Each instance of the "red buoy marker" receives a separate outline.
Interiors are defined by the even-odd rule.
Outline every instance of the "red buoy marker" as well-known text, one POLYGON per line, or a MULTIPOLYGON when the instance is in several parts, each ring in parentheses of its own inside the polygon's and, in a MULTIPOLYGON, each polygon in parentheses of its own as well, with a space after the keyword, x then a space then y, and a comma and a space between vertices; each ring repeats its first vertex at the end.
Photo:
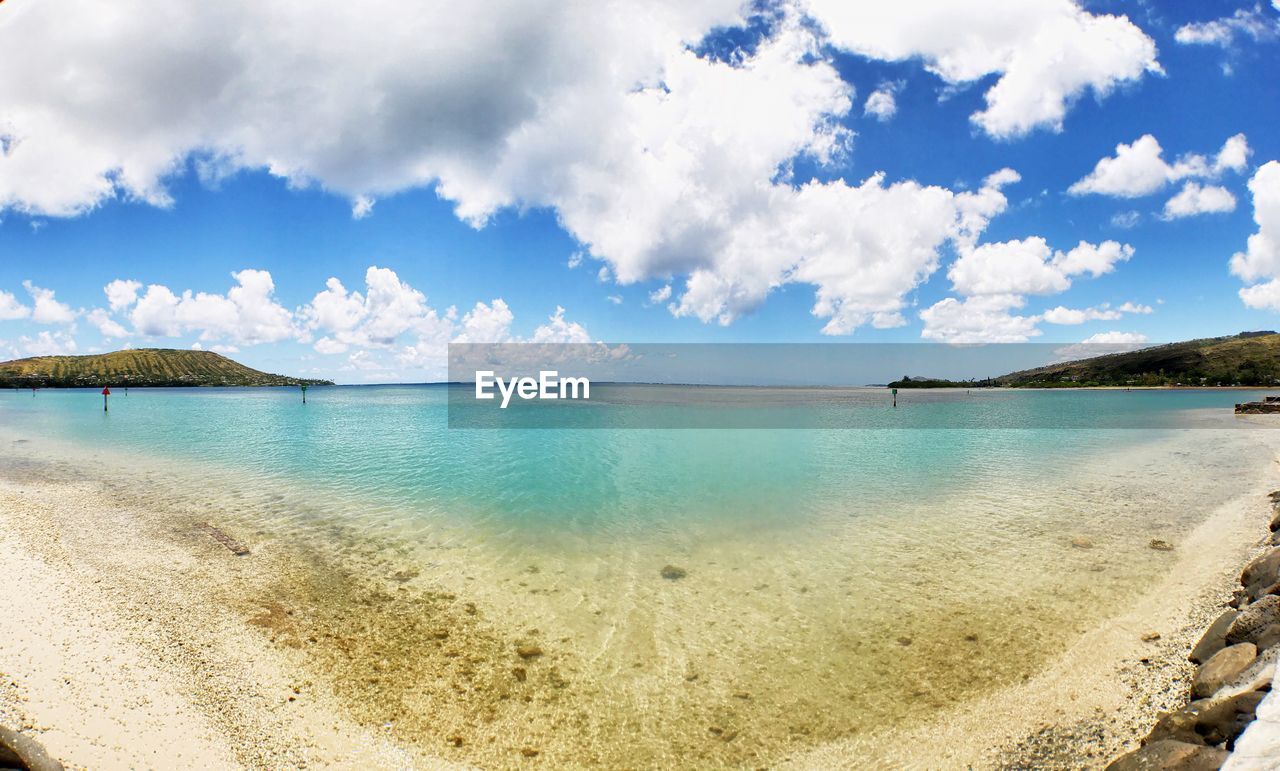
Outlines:
POLYGON ((109 387, 105 387, 101 392, 104 398, 104 412, 108 411, 108 397, 110 396, 110 392, 109 387))

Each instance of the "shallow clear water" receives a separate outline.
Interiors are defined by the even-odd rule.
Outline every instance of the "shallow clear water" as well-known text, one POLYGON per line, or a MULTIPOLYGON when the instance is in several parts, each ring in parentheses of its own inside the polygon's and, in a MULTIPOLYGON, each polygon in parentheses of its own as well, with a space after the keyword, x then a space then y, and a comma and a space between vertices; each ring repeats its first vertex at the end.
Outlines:
MULTIPOLYGON (((474 668, 492 676, 452 707, 424 699, 423 683, 441 681, 456 658, 433 658, 418 629, 365 604, 326 615, 323 596, 279 593, 331 624, 352 623, 340 652, 310 649, 363 719, 391 722, 437 751, 452 730, 470 737, 458 758, 503 765, 477 737, 519 735, 562 763, 626 766, 760 763, 791 750, 914 719, 1034 672, 1081 631, 1116 611, 1171 563, 1172 555, 1147 548, 1152 537, 1173 542, 1270 472, 1275 433, 1230 415, 1230 404, 1257 397, 1252 392, 1004 392, 910 395, 898 412, 923 427, 886 430, 647 429, 449 430, 444 387, 312 388, 305 406, 293 390, 135 390, 116 393, 105 416, 97 393, 80 391, 0 392, 0 471, 20 476, 25 461, 62 464, 144 510, 180 511, 219 523, 253 544, 299 542, 392 591, 419 591, 464 602, 485 627, 467 639, 474 668), (943 428, 973 424, 975 414, 997 415, 1021 429, 943 428), (514 656, 515 644, 537 639, 546 655, 527 662, 514 656), (369 661, 402 674, 367 678, 369 661), (688 571, 679 581, 659 575, 667 563, 688 571), (1064 414, 1096 428, 1059 429, 1064 414), (529 699, 513 706, 511 688, 527 689, 529 699), (529 670, 518 684, 508 682, 515 667, 529 670)), ((848 424, 859 410, 884 410, 884 391, 822 391, 786 394, 787 410, 809 410, 815 426, 848 424)), ((697 410, 717 410, 742 397, 737 392, 670 399, 660 390, 645 403, 675 422, 698 424, 697 410)))

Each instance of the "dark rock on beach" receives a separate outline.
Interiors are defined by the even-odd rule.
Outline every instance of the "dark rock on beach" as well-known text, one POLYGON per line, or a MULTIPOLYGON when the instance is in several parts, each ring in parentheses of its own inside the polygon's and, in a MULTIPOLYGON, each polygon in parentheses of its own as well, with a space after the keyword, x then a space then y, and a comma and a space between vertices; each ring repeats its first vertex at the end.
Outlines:
POLYGON ((1191 744, 1203 745, 1207 743, 1197 730, 1198 714, 1190 709, 1185 709, 1161 715, 1152 731, 1142 742, 1144 746, 1162 740, 1173 740, 1191 744))
POLYGON ((1233 645, 1244 642, 1253 642, 1256 646, 1263 637, 1273 637, 1271 627, 1280 628, 1280 596, 1268 595, 1241 610, 1239 615, 1228 628, 1225 638, 1226 645, 1233 645))
POLYGON ((1236 610, 1227 610, 1222 613, 1208 628, 1189 656, 1189 660, 1197 664, 1202 664, 1219 651, 1226 647, 1225 636, 1230 626, 1240 614, 1236 610))
POLYGON ((40 743, 29 737, 0 725, 0 763, 2 768, 26 769, 30 771, 63 771, 64 767, 59 761, 51 757, 40 743))
POLYGON ((1117 759, 1107 766, 1107 771, 1169 771, 1175 769, 1179 771, 1217 771, 1230 755, 1227 751, 1190 743, 1166 739, 1156 741, 1117 759))
POLYGON ((1235 740, 1254 719, 1258 705, 1267 693, 1263 691, 1251 691, 1223 700, 1205 708, 1196 718, 1196 730, 1203 738, 1206 743, 1215 745, 1226 743, 1228 749, 1232 749, 1235 740))
POLYGON ((1173 551, 1175 547, 1170 543, 1161 539, 1152 539, 1149 543, 1149 548, 1158 551, 1173 551))
POLYGON ((1211 696, 1227 683, 1233 680, 1252 664, 1257 657, 1257 648, 1253 643, 1245 642, 1232 645, 1217 652, 1204 664, 1196 675, 1192 687, 1192 697, 1203 698, 1211 696))

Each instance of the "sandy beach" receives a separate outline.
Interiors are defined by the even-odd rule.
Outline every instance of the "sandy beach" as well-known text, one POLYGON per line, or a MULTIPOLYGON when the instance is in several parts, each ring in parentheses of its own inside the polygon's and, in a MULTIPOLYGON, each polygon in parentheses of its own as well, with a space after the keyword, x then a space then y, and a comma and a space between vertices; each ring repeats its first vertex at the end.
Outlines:
MULTIPOLYGON (((484 767, 589 765, 592 755, 575 752, 572 729, 559 732, 558 692, 575 662, 553 658, 548 668, 536 637, 520 641, 500 624, 477 621, 475 606, 463 597, 361 589, 336 566, 231 525, 226 537, 208 517, 147 510, 114 498, 96 482, 30 477, 0 482, 0 566, 11 579, 0 588, 0 611, 14 621, 0 637, 0 722, 27 730, 72 768, 324 767, 425 768, 475 764, 484 767), (343 635, 343 628, 368 627, 360 607, 389 604, 399 621, 382 664, 358 634, 343 635), (519 734, 520 711, 510 704, 535 700, 547 717, 540 734, 519 734), (381 694, 391 694, 400 713, 380 705, 381 694), (440 684, 410 692, 402 681, 440 684), (232 553, 239 540, 251 547, 247 557, 232 553), (405 660, 422 668, 405 672, 405 660)), ((1257 479, 1211 513, 1179 543, 1173 563, 1124 612, 1085 632, 1034 677, 937 710, 903 728, 872 730, 830 743, 794 742, 794 751, 751 762, 800 768, 840 766, 962 767, 1079 767, 1082 760, 1099 765, 1135 740, 1157 712, 1172 705, 1188 683, 1187 648, 1229 593, 1236 574, 1265 536, 1271 479, 1257 479)), ((704 756, 708 765, 739 764, 744 759, 723 753, 704 756)))

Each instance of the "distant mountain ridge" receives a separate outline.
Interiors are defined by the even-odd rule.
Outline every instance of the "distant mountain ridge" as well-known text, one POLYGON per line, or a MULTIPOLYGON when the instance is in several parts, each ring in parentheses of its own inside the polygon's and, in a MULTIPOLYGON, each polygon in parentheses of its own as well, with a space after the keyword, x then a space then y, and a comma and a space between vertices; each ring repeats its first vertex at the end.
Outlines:
POLYGON ((889 385, 898 388, 945 387, 1011 387, 1034 388, 1075 387, 1148 387, 1171 386, 1199 387, 1242 386, 1272 386, 1280 383, 1280 335, 1272 330, 1151 346, 1129 351, 1058 363, 1011 373, 991 379, 968 381, 907 378, 889 385))
POLYGON ((0 362, 0 388, 127 387, 267 386, 332 385, 332 381, 291 377, 261 372, 211 351, 147 348, 125 350, 102 354, 71 356, 40 356, 0 362))

